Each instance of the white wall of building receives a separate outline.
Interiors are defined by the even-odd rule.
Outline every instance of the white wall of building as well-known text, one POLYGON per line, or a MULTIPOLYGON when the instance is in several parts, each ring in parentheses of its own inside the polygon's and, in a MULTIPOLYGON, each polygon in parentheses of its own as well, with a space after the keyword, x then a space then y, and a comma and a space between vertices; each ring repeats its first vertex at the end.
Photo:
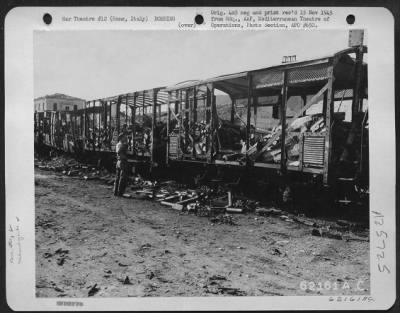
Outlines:
POLYGON ((77 99, 70 99, 62 97, 56 98, 58 97, 42 97, 34 100, 34 107, 35 111, 39 112, 48 111, 73 111, 76 105, 76 109, 81 109, 85 107, 85 100, 77 99))

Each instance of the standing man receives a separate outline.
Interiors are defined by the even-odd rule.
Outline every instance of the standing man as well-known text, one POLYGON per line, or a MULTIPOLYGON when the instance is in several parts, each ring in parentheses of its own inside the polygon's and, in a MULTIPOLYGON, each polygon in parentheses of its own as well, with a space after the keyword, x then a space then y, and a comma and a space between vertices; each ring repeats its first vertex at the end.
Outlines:
POLYGON ((128 178, 128 171, 129 169, 127 157, 127 148, 128 150, 127 138, 125 134, 121 133, 118 137, 118 142, 116 146, 117 159, 116 170, 116 175, 114 187, 114 195, 120 197, 122 196, 126 186, 128 178))

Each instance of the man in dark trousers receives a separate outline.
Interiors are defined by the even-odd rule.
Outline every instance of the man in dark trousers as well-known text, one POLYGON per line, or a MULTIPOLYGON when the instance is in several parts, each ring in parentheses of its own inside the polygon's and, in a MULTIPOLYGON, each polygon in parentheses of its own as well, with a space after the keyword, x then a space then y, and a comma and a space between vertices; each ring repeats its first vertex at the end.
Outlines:
POLYGON ((114 195, 120 197, 123 195, 127 182, 129 174, 129 169, 127 157, 127 148, 128 150, 127 138, 125 134, 121 133, 118 137, 118 142, 116 146, 117 159, 116 170, 116 175, 114 187, 114 195))

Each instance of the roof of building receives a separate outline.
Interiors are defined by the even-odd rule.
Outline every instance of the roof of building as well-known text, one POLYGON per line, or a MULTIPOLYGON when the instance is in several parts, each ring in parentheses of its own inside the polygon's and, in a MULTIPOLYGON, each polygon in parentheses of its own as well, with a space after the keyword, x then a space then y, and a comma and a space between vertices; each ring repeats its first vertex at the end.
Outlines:
POLYGON ((45 99, 52 98, 62 99, 69 100, 76 100, 85 101, 85 100, 80 98, 74 97, 60 93, 53 93, 55 94, 47 95, 40 97, 36 98, 35 100, 45 99))

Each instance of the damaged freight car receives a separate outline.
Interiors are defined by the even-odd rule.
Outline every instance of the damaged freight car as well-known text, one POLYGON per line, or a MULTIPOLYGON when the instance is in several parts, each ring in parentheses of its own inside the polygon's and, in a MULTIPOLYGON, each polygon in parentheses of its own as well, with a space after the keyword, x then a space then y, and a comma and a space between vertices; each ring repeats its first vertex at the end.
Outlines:
POLYGON ((343 197, 347 197, 349 192, 368 189, 368 115, 367 92, 367 64, 363 62, 363 57, 367 50, 365 46, 355 46, 330 56, 309 61, 285 64, 273 67, 227 75, 199 81, 192 81, 167 88, 169 95, 167 163, 179 163, 192 162, 209 166, 246 168, 245 172, 257 171, 266 179, 274 177, 285 178, 287 184, 297 181, 312 181, 324 186, 335 186, 336 191, 341 190, 343 197), (228 104, 217 103, 220 94, 231 100, 228 104))
POLYGON ((204 177, 208 172, 233 171, 240 177, 245 176, 279 185, 280 190, 285 192, 295 184, 310 184, 320 190, 328 188, 335 192, 335 197, 342 203, 357 201, 362 197, 368 201, 369 176, 368 113, 368 95, 367 64, 363 60, 368 47, 358 44, 329 56, 302 62, 287 63, 276 66, 220 76, 204 80, 187 81, 173 86, 156 88, 88 101, 84 109, 67 112, 35 112, 35 141, 51 148, 69 152, 91 154, 104 159, 114 159, 117 135, 123 131, 128 137, 128 155, 130 162, 144 164, 150 169, 156 168, 185 167, 204 177))

